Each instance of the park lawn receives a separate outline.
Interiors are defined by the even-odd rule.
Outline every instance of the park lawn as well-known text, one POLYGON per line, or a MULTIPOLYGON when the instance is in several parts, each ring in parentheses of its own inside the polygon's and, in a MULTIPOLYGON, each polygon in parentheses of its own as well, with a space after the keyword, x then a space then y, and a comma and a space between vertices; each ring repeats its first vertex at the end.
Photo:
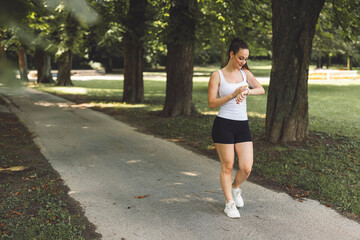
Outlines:
MULTIPOLYGON (((33 142, 33 137, 14 114, 0 112, 0 157, 0 167, 8 169, 7 171, 0 171, 0 239, 99 239, 99 235, 95 233, 94 226, 88 222, 77 202, 67 195, 68 189, 64 184, 59 175, 51 166, 48 161, 44 158, 39 149, 33 142), (11 171, 7 168, 21 166, 28 168, 21 171, 11 171)), ((5 103, 0 97, 0 105, 5 103)))
MULTIPOLYGON (((284 190, 300 201, 304 201, 308 198, 316 199, 325 205, 333 208, 354 219, 360 220, 360 165, 359 157, 360 145, 359 113, 360 101, 358 94, 360 90, 360 83, 326 85, 322 83, 316 84, 310 83, 309 92, 310 137, 302 143, 272 145, 263 140, 267 96, 249 96, 248 101, 248 112, 250 125, 254 140, 255 160, 252 174, 250 180, 278 189, 284 190)), ((217 111, 209 109, 207 105, 207 81, 198 80, 194 77, 193 99, 197 109, 203 114, 196 116, 183 116, 172 118, 161 117, 157 114, 162 110, 165 94, 166 81, 145 79, 145 102, 141 104, 130 104, 121 102, 123 81, 119 80, 108 80, 74 81, 74 87, 55 87, 51 85, 34 86, 35 88, 62 96, 84 106, 87 106, 111 115, 136 127, 141 131, 156 135, 178 143, 186 147, 217 159, 216 153, 211 138, 211 129, 213 120, 217 111)), ((205 69, 197 68, 193 76, 197 76, 212 73, 205 69)), ((267 91, 268 86, 264 85, 267 91)))

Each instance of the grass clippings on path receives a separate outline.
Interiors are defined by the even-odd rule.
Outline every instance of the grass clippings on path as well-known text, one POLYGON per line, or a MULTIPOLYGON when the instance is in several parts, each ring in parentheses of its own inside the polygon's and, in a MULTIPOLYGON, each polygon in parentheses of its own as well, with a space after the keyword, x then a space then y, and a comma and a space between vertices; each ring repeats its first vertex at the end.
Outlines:
MULTIPOLYGON (((0 171, 0 239, 42 239, 46 240, 55 239, 99 239, 100 235, 95 232, 95 227, 88 222, 79 204, 67 194, 69 190, 64 184, 58 173, 51 166, 41 153, 39 149, 33 142, 33 137, 14 114, 0 111, 0 167, 2 171, 0 171), (11 171, 13 166, 22 166, 24 170, 20 168, 12 170, 22 170, 20 171, 11 171)), ((4 105, 5 103, 0 97, 0 104, 4 105)))

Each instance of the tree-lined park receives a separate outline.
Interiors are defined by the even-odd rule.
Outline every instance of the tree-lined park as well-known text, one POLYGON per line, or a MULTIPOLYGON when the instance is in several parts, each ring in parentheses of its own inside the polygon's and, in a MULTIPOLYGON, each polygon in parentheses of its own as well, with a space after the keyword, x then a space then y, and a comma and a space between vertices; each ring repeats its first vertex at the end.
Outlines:
MULTIPOLYGON (((235 37, 240 37, 248 43, 250 49, 249 66, 255 77, 259 78, 266 91, 266 95, 248 99, 248 112, 251 131, 254 139, 255 161, 251 180, 270 187, 281 189, 300 201, 313 198, 351 218, 359 221, 360 211, 360 160, 359 156, 360 88, 360 2, 355 0, 254 0, 216 0, 79 0, 75 1, 45 0, 0 0, 0 76, 3 86, 13 82, 25 83, 29 87, 52 93, 73 101, 79 106, 87 106, 129 123, 142 131, 171 140, 200 153, 216 158, 216 153, 211 140, 211 128, 217 109, 211 110, 207 104, 207 82, 212 72, 226 65, 228 59, 227 52, 230 41, 235 37), (94 76, 87 80, 76 80, 74 71, 93 70, 94 76), (310 78, 318 73, 329 74, 332 70, 337 77, 329 79, 310 78), (17 69, 8 74, 7 69, 17 69)), ((0 237, 10 233, 10 220, 0 220, 0 237)), ((1 164, 8 165, 7 159, 14 156, 6 150, 1 164)), ((74 236, 81 236, 80 231, 73 231, 74 236)))

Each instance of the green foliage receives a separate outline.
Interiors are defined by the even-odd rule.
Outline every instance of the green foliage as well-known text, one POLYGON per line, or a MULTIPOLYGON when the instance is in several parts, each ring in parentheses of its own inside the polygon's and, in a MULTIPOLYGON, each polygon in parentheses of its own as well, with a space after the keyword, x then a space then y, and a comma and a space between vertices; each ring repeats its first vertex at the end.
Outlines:
MULTIPOLYGON (((25 16, 21 17, 14 15, 17 18, 13 25, 7 25, 7 29, 12 34, 3 40, 4 48, 8 51, 12 51, 17 52, 18 46, 25 44, 29 49, 33 51, 34 47, 40 47, 49 53, 56 54, 56 58, 69 50, 78 55, 84 55, 85 51, 83 43, 84 35, 87 30, 87 24, 92 23, 96 18, 96 14, 90 7, 86 5, 84 0, 78 1, 66 1, 50 0, 48 1, 36 0, 30 1, 15 1, 24 5, 23 9, 27 10, 25 16)), ((8 11, 12 11, 12 5, 11 9, 8 11)))
POLYGON ((333 8, 336 20, 335 23, 342 28, 343 32, 342 34, 345 39, 349 40, 355 37, 360 35, 360 2, 357 0, 333 0, 333 8))
POLYGON ((238 1, 227 0, 211 1, 204 0, 200 2, 201 15, 199 15, 199 25, 197 29, 197 41, 196 50, 197 62, 210 63, 219 62, 221 55, 226 55, 221 57, 227 59, 227 55, 226 51, 231 40, 235 37, 240 37, 247 41, 250 48, 250 56, 269 56, 271 51, 271 14, 270 1, 252 1, 248 0, 238 1))
POLYGON ((6 0, 0 0, 0 26, 7 27, 11 27, 15 25, 20 24, 26 17, 29 11, 31 11, 32 7, 32 2, 34 1, 18 0, 14 0, 10 1, 6 0))
POLYGON ((312 53, 312 57, 318 59, 329 55, 333 56, 337 53, 337 49, 335 46, 339 42, 343 40, 339 38, 339 28, 334 27, 333 21, 335 16, 332 9, 332 5, 329 3, 325 3, 324 7, 320 13, 317 25, 316 26, 316 30, 313 41, 312 53))
POLYGON ((116 0, 114 1, 90 1, 90 5, 95 9, 98 14, 98 21, 94 25, 89 28, 89 33, 85 37, 85 41, 86 51, 88 54, 89 60, 101 62, 105 66, 109 58, 117 57, 121 57, 123 53, 123 35, 125 31, 124 21, 128 10, 128 0, 116 0))
POLYGON ((99 19, 98 23, 104 24, 103 25, 104 29, 106 30, 108 22, 109 23, 115 22, 119 24, 123 24, 126 18, 126 15, 129 8, 129 0, 118 0, 104 1, 90 0, 90 6, 94 8, 99 15, 99 19))
POLYGON ((71 11, 68 11, 60 5, 56 10, 58 14, 56 19, 59 24, 56 32, 56 36, 58 45, 57 50, 55 56, 58 57, 70 50, 73 54, 79 54, 84 51, 83 46, 84 40, 83 42, 83 37, 86 31, 86 26, 83 25, 75 19, 71 11))
POLYGON ((166 37, 166 30, 168 26, 170 5, 169 1, 163 0, 160 1, 156 0, 149 0, 149 5, 147 13, 148 24, 147 28, 148 32, 145 36, 144 49, 144 54, 146 62, 154 67, 161 65, 166 65, 165 60, 167 54, 166 37))
POLYGON ((56 16, 55 12, 45 6, 43 2, 42 2, 37 5, 36 9, 28 14, 27 19, 27 24, 31 30, 34 35, 34 37, 31 42, 31 46, 43 49, 46 52, 54 54, 57 50, 57 45, 54 36, 54 32, 57 27, 56 20, 56 16))
POLYGON ((44 4, 48 6, 52 9, 62 8, 64 7, 73 14, 75 19, 79 22, 87 26, 92 25, 98 20, 98 15, 91 5, 91 1, 87 0, 79 0, 75 1, 71 0, 43 0, 44 4))
POLYGON ((127 13, 127 16, 124 22, 125 29, 126 29, 124 34, 125 38, 124 39, 125 41, 129 41, 130 44, 143 45, 144 39, 145 34, 147 26, 146 23, 147 19, 147 13, 146 15, 147 7, 148 5, 147 0, 130 0, 130 4, 129 9, 127 13))
MULTIPOLYGON (((0 0, 0 23, 7 32, 2 39, 6 51, 16 52, 20 42, 27 45, 29 53, 33 53, 33 46, 40 46, 48 52, 59 55, 69 50, 81 56, 85 56, 92 60, 103 62, 112 57, 120 58, 123 53, 123 36, 126 29, 126 17, 129 10, 129 0, 113 0, 109 1, 87 0, 74 1, 46 0, 18 0, 10 1, 0 0), (73 20, 69 21, 68 16, 70 12, 73 20)), ((175 0, 148 0, 146 11, 146 25, 147 33, 142 40, 145 48, 145 61, 155 67, 160 64, 165 65, 167 51, 166 46, 167 41, 173 38, 174 42, 183 37, 196 25, 195 32, 196 43, 195 54, 197 64, 218 63, 221 57, 225 55, 230 40, 235 36, 239 36, 246 40, 250 48, 250 57, 271 57, 271 0, 215 0, 192 0, 186 16, 191 16, 191 23, 183 23, 184 17, 178 15, 173 22, 169 20, 171 6, 175 6, 175 0), (176 30, 176 23, 182 30, 176 30)), ((313 46, 313 59, 328 56, 352 56, 352 60, 358 63, 360 59, 359 42, 359 2, 354 0, 328 0, 319 18, 313 46)), ((188 1, 179 1, 181 7, 188 1)), ((176 15, 181 12, 175 11, 176 15)))
POLYGON ((111 50, 119 51, 119 46, 112 48, 112 46, 120 45, 120 44, 122 41, 124 31, 122 28, 122 26, 115 22, 111 22, 110 24, 109 22, 109 28, 105 33, 103 37, 98 43, 99 47, 110 53, 113 51, 111 50))
POLYGON ((36 5, 40 3, 40 0, 28 1, 16 0, 9 4, 1 3, 0 6, 0 15, 5 18, 0 21, 0 26, 3 25, 3 32, 8 34, 2 34, 2 43, 1 43, 6 51, 12 51, 17 54, 19 46, 25 45, 30 46, 31 42, 36 36, 32 32, 29 26, 29 15, 36 9, 36 5))
POLYGON ((316 27, 316 31, 313 42, 312 57, 318 59, 328 57, 334 57, 338 55, 345 56, 345 62, 347 57, 352 56, 354 61, 358 62, 360 58, 360 39, 357 30, 350 30, 353 29, 349 26, 344 29, 342 24, 345 24, 345 21, 351 22, 354 17, 356 17, 356 13, 346 8, 342 5, 344 9, 335 6, 338 2, 340 5, 340 1, 335 1, 332 3, 326 2, 320 14, 318 22, 316 27))
POLYGON ((167 40, 166 40, 168 44, 174 44, 178 45, 190 43, 195 43, 195 30, 197 26, 198 17, 199 13, 198 5, 196 0, 170 0, 171 7, 170 8, 170 15, 167 30, 167 40))

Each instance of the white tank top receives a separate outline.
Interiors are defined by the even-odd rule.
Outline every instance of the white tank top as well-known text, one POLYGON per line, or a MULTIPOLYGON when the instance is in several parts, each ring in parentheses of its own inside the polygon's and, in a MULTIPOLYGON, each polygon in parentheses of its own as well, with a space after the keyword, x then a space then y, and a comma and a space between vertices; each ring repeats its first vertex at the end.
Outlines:
MULTIPOLYGON (((220 107, 220 109, 218 115, 220 117, 228 119, 235 120, 243 121, 248 120, 247 113, 246 97, 244 101, 237 104, 235 98, 233 98, 220 107)), ((244 86, 248 86, 247 84, 247 80, 245 72, 241 69, 240 71, 242 75, 244 80, 242 82, 238 83, 228 83, 225 79, 223 74, 221 70, 218 70, 220 77, 219 96, 222 97, 228 95, 232 93, 239 87, 244 86)))

